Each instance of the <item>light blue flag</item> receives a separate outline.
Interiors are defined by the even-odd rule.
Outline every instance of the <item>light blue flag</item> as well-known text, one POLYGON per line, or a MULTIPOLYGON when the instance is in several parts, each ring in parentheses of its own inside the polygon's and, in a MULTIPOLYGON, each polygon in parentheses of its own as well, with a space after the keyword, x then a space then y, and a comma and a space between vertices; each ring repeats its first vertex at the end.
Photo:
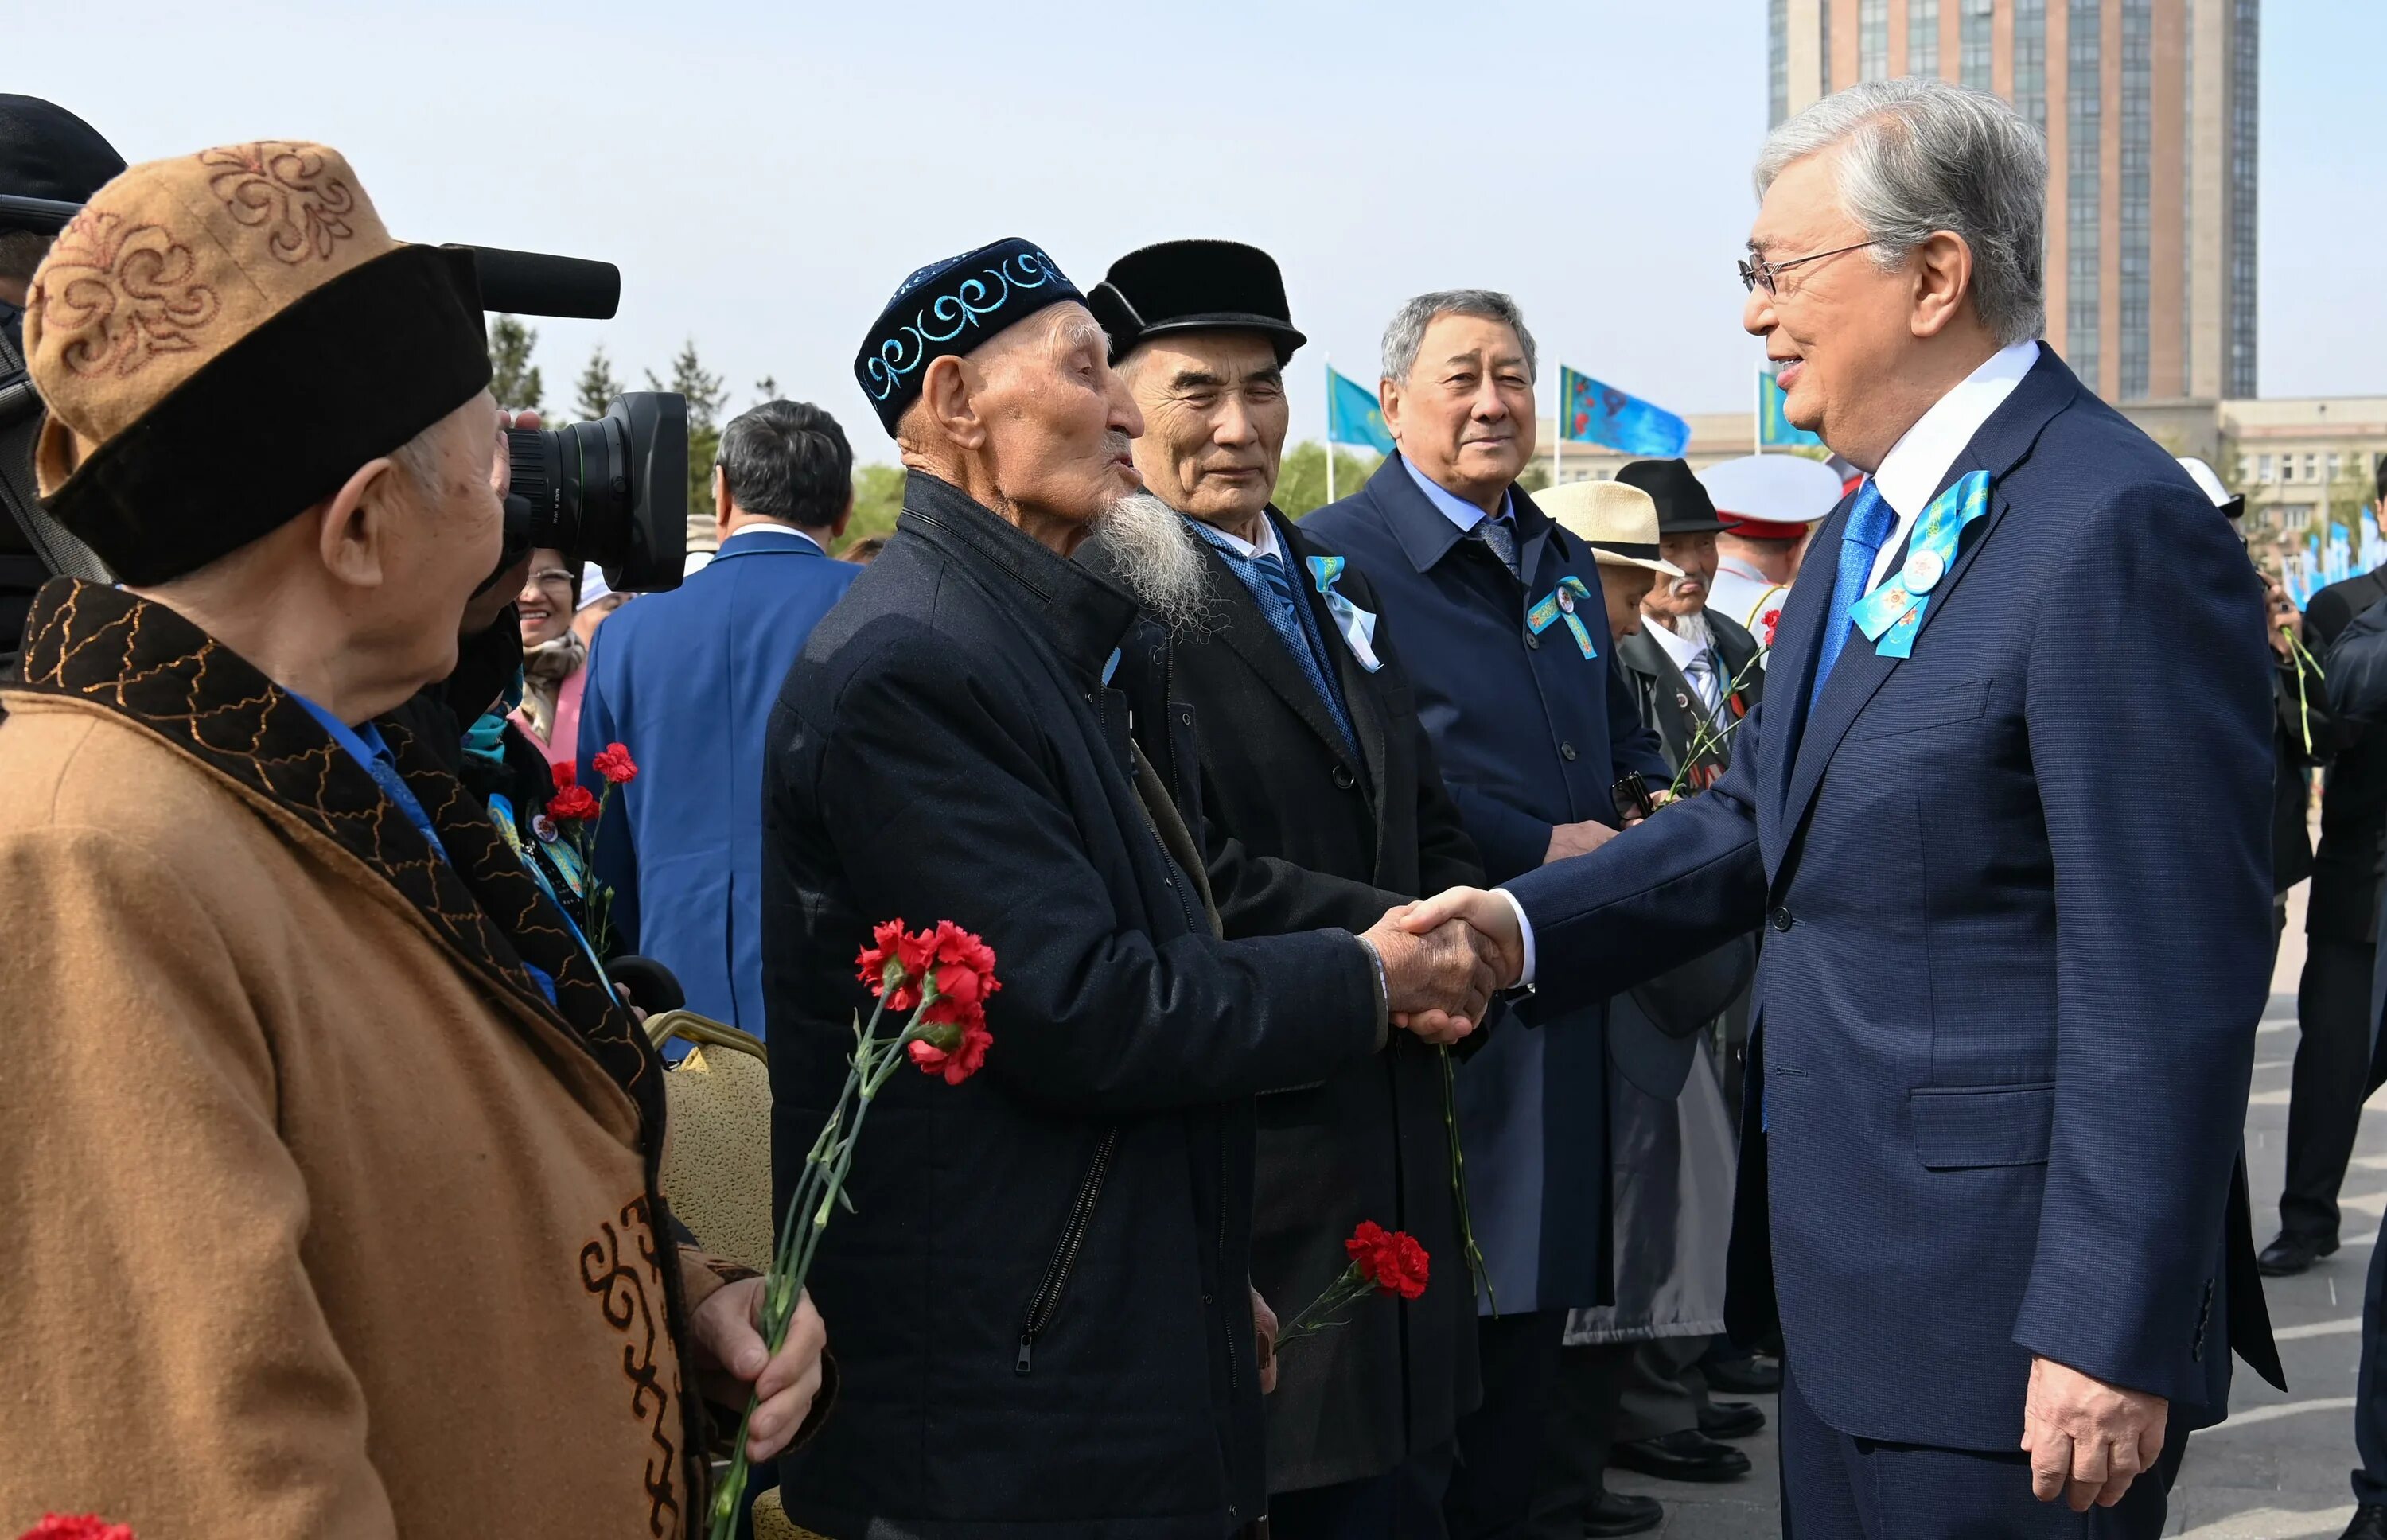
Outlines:
POLYGON ((1328 439, 1331 444, 1368 446, 1381 454, 1390 455, 1396 448, 1396 441, 1386 429, 1376 393, 1328 366, 1328 439))
POLYGON ((1562 365, 1561 398, 1564 407, 1560 427, 1563 439, 1599 444, 1627 454, 1661 459, 1680 457, 1690 439, 1690 430, 1683 418, 1562 365))
POLYGON ((1774 379, 1774 364, 1769 361, 1759 366, 1759 417, 1761 447, 1764 448, 1789 448, 1820 446, 1823 442, 1817 434, 1796 427, 1787 420, 1784 407, 1786 394, 1774 379))

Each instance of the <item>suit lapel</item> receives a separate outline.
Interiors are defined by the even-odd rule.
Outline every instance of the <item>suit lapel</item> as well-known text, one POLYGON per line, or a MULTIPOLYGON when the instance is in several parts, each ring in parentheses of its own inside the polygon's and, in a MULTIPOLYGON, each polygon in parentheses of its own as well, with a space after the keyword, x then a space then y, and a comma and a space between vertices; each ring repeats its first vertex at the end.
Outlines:
POLYGON ((1349 754, 1346 743, 1309 680, 1260 612, 1257 600, 1226 557, 1205 540, 1201 549, 1210 570, 1212 590, 1219 600, 1222 622, 1216 635, 1229 645, 1254 673, 1298 715, 1338 758, 1349 754))
MULTIPOLYGON (((2010 508, 2002 480, 2026 457, 2048 421, 2072 400, 2078 382, 2043 343, 2040 360, 1946 472, 1933 498, 1976 469, 1990 473, 1993 483, 1989 511, 1966 531, 1956 561, 1936 588, 1914 643, 1918 649, 2010 508)), ((1901 661, 1883 656, 1861 634, 1850 637, 1800 735, 1787 767, 1776 833, 1783 844, 1806 814, 1831 759, 1862 712, 1901 661)), ((1827 614, 1810 613, 1797 633, 1803 642, 1795 671, 1781 681, 1804 694, 1827 614)), ((1840 535, 1846 524, 1848 503, 1834 515, 1829 545, 1818 545, 1832 554, 1830 571, 1836 572, 1840 535)), ((1829 611, 1832 583, 1813 584, 1821 610, 1829 611)))
MULTIPOLYGON (((1386 768, 1386 726, 1373 675, 1360 666, 1318 588, 1307 564, 1310 555, 1332 554, 1301 536, 1290 521, 1277 520, 1280 546, 1287 552, 1296 587, 1314 620, 1332 663, 1361 751, 1368 785, 1372 790, 1383 786, 1386 768)), ((1362 608, 1376 609, 1376 600, 1363 579, 1346 566, 1338 589, 1362 608)), ((1331 747, 1340 748, 1339 738, 1328 740, 1331 747)))

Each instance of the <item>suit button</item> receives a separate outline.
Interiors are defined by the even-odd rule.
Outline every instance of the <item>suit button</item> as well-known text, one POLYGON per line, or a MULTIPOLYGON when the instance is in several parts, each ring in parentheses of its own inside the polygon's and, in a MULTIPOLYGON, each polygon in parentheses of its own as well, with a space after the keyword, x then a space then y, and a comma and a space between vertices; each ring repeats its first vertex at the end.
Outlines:
POLYGON ((1525 644, 1530 650, 1538 650, 1541 645, 1537 635, 1529 631, 1524 636, 1525 644))
POLYGON ((1777 932, 1787 932, 1793 928, 1795 919, 1792 914, 1786 906, 1777 904, 1770 911, 1769 919, 1772 926, 1777 932))
POLYGON ((1337 764, 1332 773, 1332 781, 1337 789, 1348 791, 1356 788, 1356 776, 1348 766, 1337 764))
POLYGON ((1575 762, 1578 757, 1577 751, 1571 743, 1562 743, 1560 751, 1562 758, 1569 762, 1575 762))

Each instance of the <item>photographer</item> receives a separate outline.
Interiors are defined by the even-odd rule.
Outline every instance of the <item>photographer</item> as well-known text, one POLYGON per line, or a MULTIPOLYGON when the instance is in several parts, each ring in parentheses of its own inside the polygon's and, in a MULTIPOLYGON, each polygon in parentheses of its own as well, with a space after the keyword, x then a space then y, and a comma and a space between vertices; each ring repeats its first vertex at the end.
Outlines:
MULTIPOLYGON (((34 97, 0 94, 0 196, 78 204, 124 169, 124 161, 95 129, 64 108, 34 97)), ((0 410, 0 499, 10 505, 0 511, 0 664, 15 655, 32 597, 50 574, 27 537, 20 511, 32 500, 32 448, 38 413, 15 414, 0 410)), ((0 393, 22 369, 21 319, 34 271, 52 243, 48 221, 26 221, 0 210, 0 393)))
POLYGON ((776 1359, 752 1330, 761 1281, 676 1244, 655 1185, 664 1113, 658 1061, 542 892, 425 740, 392 713, 457 667, 460 623, 499 562, 502 472, 470 257, 392 240, 342 158, 321 145, 262 142, 142 165, 102 187, 42 264, 25 319, 30 368, 50 410, 35 460, 50 513, 122 576, 121 589, 58 578, 34 602, 20 679, 0 689, 0 922, 12 945, 0 1007, 0 1053, 12 1066, 0 1135, 0 1228, 37 1264, 0 1282, 0 1332, 19 1386, 0 1407, 0 1529, 55 1508, 190 1540, 289 1540, 327 1535, 691 1534, 702 1521, 709 1420, 695 1395, 737 1407, 760 1375, 753 1449, 767 1458, 794 1438, 821 1384, 823 1328, 808 1306, 776 1359))

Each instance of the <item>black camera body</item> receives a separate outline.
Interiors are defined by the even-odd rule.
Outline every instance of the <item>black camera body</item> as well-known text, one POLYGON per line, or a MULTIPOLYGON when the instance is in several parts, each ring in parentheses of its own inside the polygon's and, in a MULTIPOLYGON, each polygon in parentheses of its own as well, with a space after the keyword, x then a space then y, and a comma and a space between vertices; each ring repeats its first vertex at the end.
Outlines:
POLYGON ((571 565, 592 562, 603 569, 609 586, 619 592, 676 588, 684 574, 688 507, 688 431, 686 398, 671 392, 632 392, 614 398, 601 419, 552 429, 518 429, 508 432, 512 487, 505 502, 505 543, 499 571, 509 570, 535 547, 558 549, 571 565))

